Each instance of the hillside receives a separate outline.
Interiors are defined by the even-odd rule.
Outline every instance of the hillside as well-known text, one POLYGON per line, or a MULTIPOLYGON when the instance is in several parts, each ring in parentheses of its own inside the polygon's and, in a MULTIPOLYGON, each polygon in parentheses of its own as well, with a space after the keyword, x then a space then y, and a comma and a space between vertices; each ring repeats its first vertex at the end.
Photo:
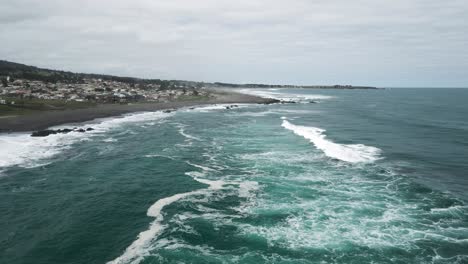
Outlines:
POLYGON ((83 83, 84 78, 93 79, 101 79, 105 81, 115 81, 130 84, 152 84, 159 85, 163 88, 176 87, 219 87, 242 88, 302 88, 325 89, 376 89, 376 87, 366 86, 338 85, 286 85, 264 84, 238 84, 219 82, 210 83, 204 82, 186 81, 176 80, 145 79, 130 77, 125 77, 100 74, 74 73, 75 72, 46 69, 8 61, 0 60, 0 78, 4 78, 7 76, 14 79, 24 79, 34 81, 41 81, 51 83, 61 82, 64 83, 83 83))
POLYGON ((141 83, 161 85, 163 87, 179 81, 168 81, 156 79, 142 79, 130 77, 125 77, 109 75, 97 74, 76 73, 67 71, 54 70, 41 68, 33 66, 1 60, 0 61, 0 76, 4 77, 9 76, 14 79, 24 79, 34 81, 41 81, 51 83, 61 82, 66 83, 82 83, 85 78, 94 79, 101 79, 107 81, 114 81, 132 84, 141 83))

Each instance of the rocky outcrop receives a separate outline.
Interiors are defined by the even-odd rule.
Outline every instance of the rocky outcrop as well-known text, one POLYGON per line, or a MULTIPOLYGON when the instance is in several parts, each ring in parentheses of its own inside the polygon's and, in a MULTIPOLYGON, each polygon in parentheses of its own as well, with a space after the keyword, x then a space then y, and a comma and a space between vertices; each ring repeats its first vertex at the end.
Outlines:
POLYGON ((229 105, 231 106, 226 106, 225 109, 229 110, 235 108, 239 107, 237 106, 239 105, 229 105))
POLYGON ((31 134, 32 137, 43 137, 53 134, 57 134, 58 132, 54 130, 42 130, 40 131, 36 131, 31 134))
POLYGON ((268 101, 262 103, 262 104, 267 105, 281 103, 281 101, 276 99, 264 99, 268 101))
POLYGON ((31 134, 31 137, 44 137, 55 134, 66 134, 72 132, 76 132, 83 133, 89 131, 93 131, 94 129, 90 127, 86 128, 78 128, 76 127, 72 129, 67 128, 63 129, 59 129, 55 130, 51 129, 36 131, 31 134))

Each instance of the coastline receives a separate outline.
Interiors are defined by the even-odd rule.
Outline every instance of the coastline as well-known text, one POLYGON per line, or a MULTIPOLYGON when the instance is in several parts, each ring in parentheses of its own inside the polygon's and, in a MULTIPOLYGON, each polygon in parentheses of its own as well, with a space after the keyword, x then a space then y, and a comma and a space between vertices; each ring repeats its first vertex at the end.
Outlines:
POLYGON ((222 90, 211 93, 214 97, 204 100, 178 101, 160 103, 158 102, 155 103, 147 102, 123 105, 117 104, 101 104, 94 107, 80 109, 66 110, 59 110, 39 111, 36 113, 26 115, 14 116, 7 116, 0 119, 0 133, 27 132, 46 129, 50 127, 64 124, 84 122, 100 118, 112 117, 134 112, 157 111, 171 109, 177 109, 185 107, 191 107, 201 105, 224 104, 238 104, 242 103, 261 104, 269 104, 279 102, 274 99, 268 99, 256 96, 222 90))

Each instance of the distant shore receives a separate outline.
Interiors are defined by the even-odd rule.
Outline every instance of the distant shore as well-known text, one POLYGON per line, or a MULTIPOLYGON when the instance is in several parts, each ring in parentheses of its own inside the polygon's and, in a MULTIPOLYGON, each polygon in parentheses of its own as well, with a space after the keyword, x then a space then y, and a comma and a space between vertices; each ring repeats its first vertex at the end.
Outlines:
POLYGON ((156 111, 168 109, 176 109, 186 107, 191 107, 200 105, 223 104, 237 104, 241 103, 264 104, 274 103, 279 101, 272 99, 268 99, 255 96, 232 92, 230 93, 224 91, 211 93, 212 97, 202 100, 179 101, 167 102, 145 102, 130 104, 100 104, 94 107, 81 109, 65 110, 57 110, 39 111, 27 115, 7 116, 0 118, 0 133, 21 132, 28 132, 42 130, 54 126, 71 123, 76 123, 88 121, 99 118, 111 117, 134 112, 152 111, 156 111))

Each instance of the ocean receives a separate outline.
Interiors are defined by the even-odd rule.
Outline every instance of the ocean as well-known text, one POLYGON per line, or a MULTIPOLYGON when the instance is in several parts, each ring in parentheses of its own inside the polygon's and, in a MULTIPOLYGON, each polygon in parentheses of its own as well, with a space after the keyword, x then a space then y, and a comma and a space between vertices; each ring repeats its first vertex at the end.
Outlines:
POLYGON ((118 118, 99 119, 78 126, 95 128, 92 132, 62 134, 39 138, 20 133, 0 135, 0 263, 16 264, 111 263, 381 263, 468 263, 468 89, 397 89, 363 90, 261 89, 251 89, 243 92, 297 102, 289 104, 259 105, 239 105, 228 110, 224 105, 206 106, 169 113, 155 112, 137 113, 118 118))

